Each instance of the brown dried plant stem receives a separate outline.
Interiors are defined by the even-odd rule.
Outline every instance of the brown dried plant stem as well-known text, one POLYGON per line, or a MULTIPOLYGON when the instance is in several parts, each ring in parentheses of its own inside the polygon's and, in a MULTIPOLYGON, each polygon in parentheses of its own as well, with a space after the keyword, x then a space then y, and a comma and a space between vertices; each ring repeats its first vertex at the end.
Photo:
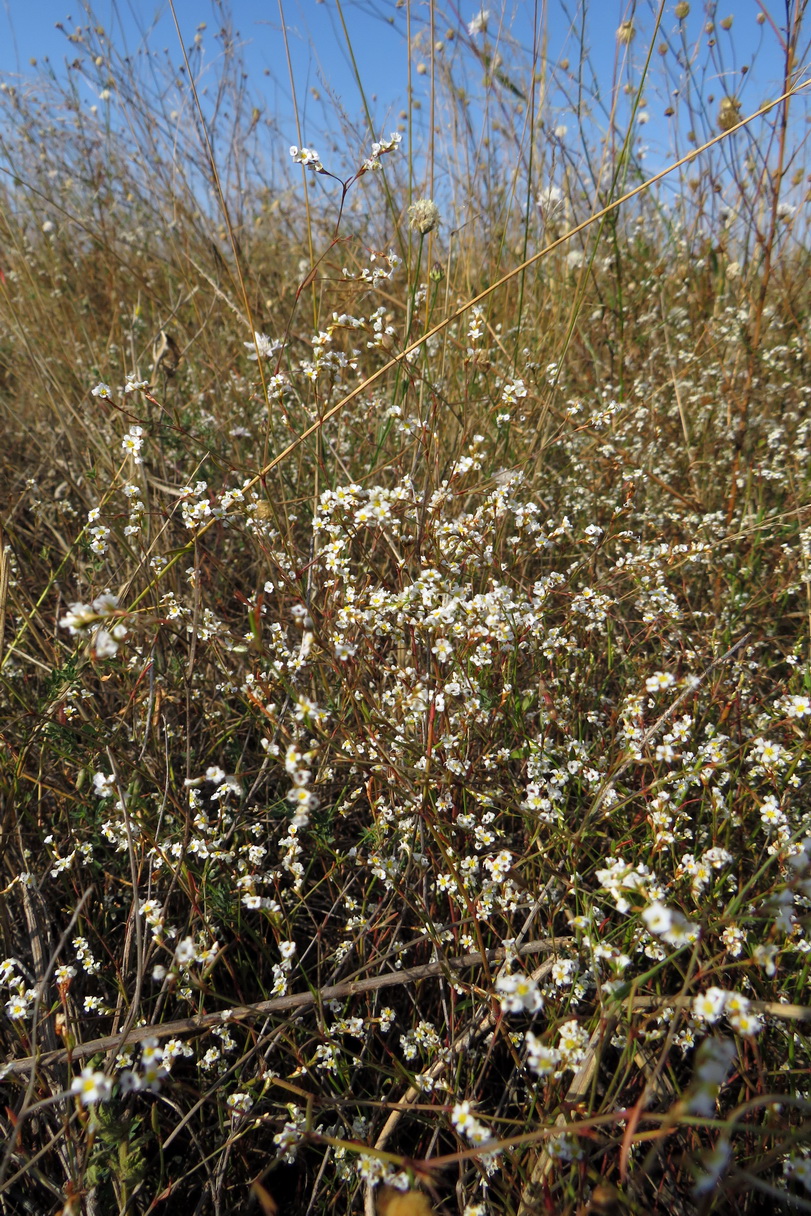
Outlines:
MULTIPOLYGON (((77 1044, 69 1050, 61 1050, 9 1061, 6 1067, 6 1076, 20 1076, 37 1069, 63 1064, 69 1059, 85 1059, 153 1037, 163 1039, 185 1034, 195 1035, 231 1022, 249 1021, 275 1013, 283 1013, 325 1003, 331 1000, 415 983, 422 980, 450 975, 466 967, 477 967, 487 963, 503 961, 507 955, 503 948, 495 948, 486 952, 486 960, 477 952, 363 980, 350 981, 328 986, 314 992, 299 993, 189 1018, 131 1028, 124 1037, 120 1033, 77 1044)), ((518 948, 518 954, 524 956, 555 951, 569 939, 532 941, 518 948)))

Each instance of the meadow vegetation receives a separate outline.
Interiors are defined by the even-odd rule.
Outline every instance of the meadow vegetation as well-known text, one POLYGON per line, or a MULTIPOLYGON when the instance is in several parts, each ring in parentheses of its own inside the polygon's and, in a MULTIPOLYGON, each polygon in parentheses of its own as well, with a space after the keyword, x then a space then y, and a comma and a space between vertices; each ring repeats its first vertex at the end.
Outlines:
POLYGON ((809 974, 811 638, 811 370, 804 29, 801 0, 750 6, 784 75, 767 86, 734 54, 736 29, 713 4, 655 3, 618 24, 612 89, 595 89, 585 0, 571 11, 574 56, 547 62, 542 29, 530 48, 499 18, 386 5, 410 40, 411 103, 379 127, 371 101, 357 121, 327 94, 320 139, 279 125, 250 95, 232 27, 197 31, 172 51, 125 54, 90 15, 67 29, 69 66, 2 83, 0 246, 0 857, 1 1212, 7 1213, 365 1213, 470 1215, 811 1211, 809 974), (643 155, 647 129, 666 131, 667 159, 643 155))

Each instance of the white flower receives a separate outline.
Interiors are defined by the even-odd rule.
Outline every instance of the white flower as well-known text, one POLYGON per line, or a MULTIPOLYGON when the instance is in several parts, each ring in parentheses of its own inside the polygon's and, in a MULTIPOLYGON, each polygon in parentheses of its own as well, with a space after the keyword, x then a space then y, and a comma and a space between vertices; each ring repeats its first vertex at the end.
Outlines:
POLYGON ((502 1011, 508 1013, 519 1013, 524 1012, 535 1013, 543 1007, 543 999, 535 981, 521 972, 510 974, 503 974, 497 978, 495 986, 501 1000, 502 1011))
POLYGON ((763 1028, 763 1021, 759 1014, 747 1009, 736 1013, 728 1012, 728 1019, 733 1028, 740 1034, 746 1036, 754 1036, 760 1033, 763 1028))
POLYGON ((29 1008, 29 1002, 25 994, 21 991, 11 998, 5 1005, 5 1011, 10 1020, 19 1020, 25 1017, 29 1008))
POLYGON ((512 380, 508 380, 502 387, 501 399, 504 404, 511 405, 516 404, 518 399, 526 398, 527 394, 527 389, 523 380, 518 378, 512 380))
POLYGON ((559 1066, 561 1059, 560 1052, 552 1046, 543 1043, 532 1031, 528 1031, 526 1036, 527 1052, 527 1063, 531 1070, 542 1077, 552 1074, 559 1066))
POLYGON ((291 146, 289 150, 291 156, 296 162, 317 172, 323 172, 324 170, 317 152, 313 149, 303 147, 300 149, 295 146, 291 146))
MULTIPOLYGON (((703 1084, 721 1085, 725 1081, 736 1055, 735 1045, 731 1040, 708 1037, 699 1046, 696 1057, 696 1079, 703 1084)), ((719 989, 710 990, 718 993, 719 989)))
POLYGON ((551 1137, 547 1142, 547 1152, 551 1158, 563 1161, 578 1161, 582 1155, 578 1142, 572 1134, 567 1132, 561 1132, 551 1137))
POLYGON ((111 797, 115 792, 115 780, 114 776, 105 774, 99 771, 94 774, 93 781, 95 793, 99 797, 111 797))
POLYGON ((659 901, 655 901, 643 910, 642 918, 649 932, 656 935, 662 935, 670 929, 673 923, 673 912, 659 901))
POLYGON ((0 983, 5 984, 11 983, 15 977, 19 964, 15 958, 9 958, 0 962, 0 983))
POLYGON ((686 919, 681 912, 669 908, 656 899, 642 911, 642 918, 650 933, 661 937, 665 941, 675 946, 680 946, 695 940, 698 932, 697 928, 686 919))
POLYGON ((692 1009, 694 1017, 698 1020, 712 1024, 716 1022, 723 1013, 728 995, 726 991, 713 985, 694 999, 692 1009))
POLYGON ((730 1025, 742 1035, 749 1036, 758 1034, 762 1028, 763 1022, 759 1015, 751 1011, 749 999, 736 992, 726 993, 725 1012, 730 1025))
POLYGON ((575 1020, 570 1020, 560 1026, 558 1048, 565 1065, 570 1068, 576 1067, 585 1060, 589 1036, 585 1028, 580 1026, 575 1020))
POLYGON ((86 1106, 109 1099, 112 1089, 112 1084, 110 1080, 103 1072, 95 1071, 90 1067, 85 1067, 80 1075, 73 1078, 71 1085, 71 1092, 79 1096, 81 1104, 86 1106))
POLYGON ((482 8, 476 16, 468 23, 467 30, 469 36, 474 37, 481 33, 486 33, 488 23, 491 15, 489 10, 482 8))
POLYGON ((465 1101, 454 1105, 451 1115, 452 1122, 455 1128, 460 1134, 464 1134, 471 1122, 475 1122, 475 1118, 471 1112, 470 1101, 465 1101))
POLYGON ((451 1119, 455 1129, 459 1135, 463 1135, 474 1144, 484 1144, 490 1137, 489 1131, 472 1113, 469 1101, 455 1104, 451 1113, 451 1119))
POLYGON ((451 643, 445 638, 439 637, 432 648, 432 653, 442 662, 448 661, 453 656, 453 648, 451 643))
POLYGON ((254 1104, 254 1100, 247 1092, 236 1092, 228 1096, 226 1103, 233 1115, 243 1115, 247 1113, 254 1104))
POLYGON ((577 963, 574 959, 560 958, 553 964, 551 975, 556 986, 561 987, 567 986, 572 983, 578 969, 577 963))
POLYGON ((784 1172, 786 1176, 795 1180, 802 1185, 807 1191, 811 1192, 811 1157, 793 1153, 783 1164, 784 1172))
POLYGON ((184 965, 194 961, 196 959, 197 951, 194 940, 191 936, 187 936, 180 941, 177 946, 175 952, 175 959, 179 965, 184 965))
POLYGON ((729 1142, 726 1138, 720 1137, 714 1149, 702 1155, 701 1160, 702 1172, 697 1176, 693 1188, 693 1194, 698 1195, 707 1193, 715 1189, 721 1176, 731 1157, 731 1148, 729 1142))
POLYGON ((140 452, 143 445, 143 428, 138 425, 132 425, 120 444, 122 449, 125 454, 133 457, 135 464, 142 464, 142 459, 140 456, 140 452))
POLYGON ((263 333, 254 332, 254 342, 246 342, 242 344, 252 352, 248 357, 253 360, 258 360, 260 357, 269 358, 281 348, 282 343, 269 337, 263 333))
POLYGON ((75 634, 83 630, 96 620, 97 614, 91 606, 80 602, 75 602, 70 605, 69 612, 59 621, 59 625, 70 630, 71 634, 75 634))
POLYGON ((98 659, 113 657, 118 651, 118 642, 126 636, 126 627, 119 626, 112 631, 102 628, 98 629, 94 635, 92 648, 94 656, 98 659))
POLYGON ((772 944, 760 944, 755 947, 753 951, 753 958, 764 970, 767 976, 772 977, 776 974, 776 969, 775 958, 778 953, 778 947, 772 944))
POLYGON ((127 373, 124 389, 125 395, 138 390, 146 389, 150 388, 149 381, 138 378, 135 372, 127 373))

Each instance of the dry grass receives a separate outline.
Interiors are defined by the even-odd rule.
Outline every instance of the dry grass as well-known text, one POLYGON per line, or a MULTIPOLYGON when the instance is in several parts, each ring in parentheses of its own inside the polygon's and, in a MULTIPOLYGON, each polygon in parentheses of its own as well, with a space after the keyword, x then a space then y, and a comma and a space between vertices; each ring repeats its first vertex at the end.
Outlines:
POLYGON ((268 125, 253 109, 227 37, 217 89, 198 99, 193 58, 180 85, 145 60, 124 61, 92 25, 71 34, 77 67, 34 88, 5 87, 0 301, 0 613, 3 1125, 1 1212, 373 1212, 376 1187, 389 1211, 506 1214, 808 1211, 811 823, 807 784, 811 605, 809 259, 804 222, 803 6, 791 4, 784 38, 784 99, 758 116, 708 93, 728 33, 720 26, 685 57, 685 26, 668 7, 651 49, 618 41, 614 92, 590 98, 592 117, 563 135, 559 110, 589 65, 546 64, 540 93, 541 51, 522 56, 506 28, 439 40, 409 7, 414 61, 430 67, 430 113, 440 134, 421 142, 418 112, 408 114, 405 141, 363 164, 380 132, 333 128, 340 155, 295 177, 260 156, 268 125), (680 81, 672 138, 676 171, 652 182, 638 153, 640 114, 680 81), (76 100, 78 72, 115 91, 115 107, 91 112, 76 100), (443 223, 422 233, 410 203, 434 195, 443 223), (400 1198, 377 1183, 421 1190, 400 1198))

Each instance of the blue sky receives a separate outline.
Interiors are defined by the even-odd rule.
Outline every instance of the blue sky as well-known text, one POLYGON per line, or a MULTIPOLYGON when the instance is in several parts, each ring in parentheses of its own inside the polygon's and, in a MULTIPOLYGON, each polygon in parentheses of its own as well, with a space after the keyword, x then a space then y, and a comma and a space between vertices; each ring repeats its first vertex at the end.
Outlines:
MULTIPOLYGON (((302 142, 319 147, 339 105, 349 120, 362 126, 362 100, 354 77, 340 15, 342 11, 378 136, 395 128, 407 102, 406 6, 391 0, 315 0, 281 0, 299 107, 303 120, 302 142)), ((782 65, 777 29, 786 16, 783 0, 720 0, 716 18, 733 18, 732 31, 716 28, 717 50, 707 54, 703 0, 694 0, 686 25, 687 45, 703 54, 702 89, 719 97, 728 92, 740 97, 744 112, 754 109, 779 88, 782 65), (768 18, 762 25, 756 21, 760 11, 768 18)), ((279 0, 234 0, 228 9, 244 55, 250 93, 278 123, 281 144, 298 142, 293 119, 279 0)), ((482 7, 467 0, 450 0, 442 8, 435 6, 435 35, 475 87, 482 77, 482 65, 470 48, 488 46, 499 50, 507 77, 531 43, 535 3, 485 0, 490 16, 486 36, 469 37, 465 28, 482 7)), ((5 0, 0 15, 0 76, 35 74, 30 59, 49 60, 57 75, 74 49, 56 25, 87 24, 88 18, 80 4, 65 0, 5 0)), ((657 0, 588 0, 586 30, 593 72, 606 95, 617 67, 616 29, 633 9, 638 31, 631 48, 631 61, 640 68, 649 42, 657 0)), ((118 48, 134 52, 147 32, 151 48, 166 48, 174 62, 180 63, 178 43, 168 3, 130 0, 95 0, 94 21, 103 25, 118 48)), ((580 58, 574 31, 582 4, 574 0, 537 0, 537 11, 545 13, 551 61, 580 58)), ((203 63, 217 57, 216 33, 222 23, 221 6, 206 0, 176 0, 176 12, 187 46, 204 20, 203 63)), ((419 64, 427 62, 427 2, 410 1, 414 31, 424 29, 422 48, 412 53, 413 95, 421 103, 420 118, 427 112, 430 72, 419 74, 419 64)), ((667 99, 646 97, 650 122, 643 132, 653 151, 653 168, 666 161, 669 127, 663 114, 667 99)), ((677 38, 678 23, 673 12, 675 0, 666 0, 664 20, 659 37, 677 38)), ((85 81, 87 105, 98 100, 89 81, 85 81)), ((557 94, 563 126, 567 121, 566 102, 557 94)))
MULTIPOLYGON (((336 89, 347 107, 355 109, 359 103, 335 0, 283 0, 282 5, 300 98, 310 89, 323 83, 336 89)), ((364 83, 382 107, 395 112, 406 100, 406 51, 402 35, 406 11, 392 0, 343 0, 342 8, 364 83)), ((4 0, 0 17, 0 74, 33 72, 30 60, 48 57, 56 68, 71 54, 71 46, 56 27, 61 21, 67 29, 70 15, 78 25, 87 21, 82 4, 61 0, 4 0)), ((287 83, 279 3, 274 0, 234 0, 228 10, 243 45, 252 85, 273 95, 265 71, 287 83)), ((782 0, 720 0, 718 18, 733 17, 733 28, 728 36, 719 30, 719 41, 736 44, 738 65, 752 59, 759 46, 757 78, 764 88, 777 81, 780 71, 779 47, 769 25, 759 26, 755 17, 762 8, 779 26, 785 15, 782 0)), ((175 30, 166 1, 135 3, 131 0, 96 0, 92 13, 119 43, 123 34, 133 50, 142 32, 148 29, 151 45, 177 50, 175 30)), ((587 31, 596 62, 608 73, 614 61, 616 28, 634 6, 626 0, 591 0, 587 7, 587 31)), ((495 38, 500 22, 529 45, 534 4, 484 0, 491 14, 488 33, 495 38)), ((553 59, 571 51, 570 20, 581 6, 575 1, 547 0, 546 11, 553 59)), ((206 21, 208 39, 220 24, 215 5, 201 0, 176 0, 175 8, 185 39, 190 42, 200 22, 206 21)), ((461 29, 483 6, 461 0, 436 9, 436 32, 441 39, 448 29, 461 29)), ((637 3, 635 19, 640 28, 634 50, 639 56, 644 48, 644 34, 652 25, 649 3, 637 3)), ((704 0, 694 0, 687 26, 693 39, 703 24, 704 0)), ((415 28, 424 24, 428 4, 411 3, 415 28)), ((663 30, 675 29, 674 0, 667 0, 663 30)))
MULTIPOLYGON (((308 90, 323 81, 336 89, 354 111, 358 101, 334 3, 311 0, 284 0, 283 9, 300 101, 305 100, 308 90)), ((63 0, 4 0, 0 23, 0 75, 35 72, 30 60, 48 57, 56 70, 74 52, 56 23, 62 23, 67 31, 88 21, 81 4, 63 0)), ((234 29, 239 33, 252 87, 272 104, 287 105, 287 96, 279 97, 272 80, 280 79, 285 96, 289 91, 280 13, 276 0, 235 0, 228 8, 234 29)), ((345 18, 370 92, 390 95, 392 106, 403 103, 405 83, 403 40, 385 17, 376 16, 373 9, 397 11, 392 3, 368 6, 345 0, 345 18)), ((167 1, 136 3, 131 0, 95 0, 92 13, 120 48, 125 38, 132 52, 146 31, 153 48, 167 48, 177 58, 178 41, 167 1)), ((190 44, 201 21, 207 26, 203 36, 208 46, 222 22, 215 4, 201 0, 176 0, 175 10, 186 43, 190 44)))

